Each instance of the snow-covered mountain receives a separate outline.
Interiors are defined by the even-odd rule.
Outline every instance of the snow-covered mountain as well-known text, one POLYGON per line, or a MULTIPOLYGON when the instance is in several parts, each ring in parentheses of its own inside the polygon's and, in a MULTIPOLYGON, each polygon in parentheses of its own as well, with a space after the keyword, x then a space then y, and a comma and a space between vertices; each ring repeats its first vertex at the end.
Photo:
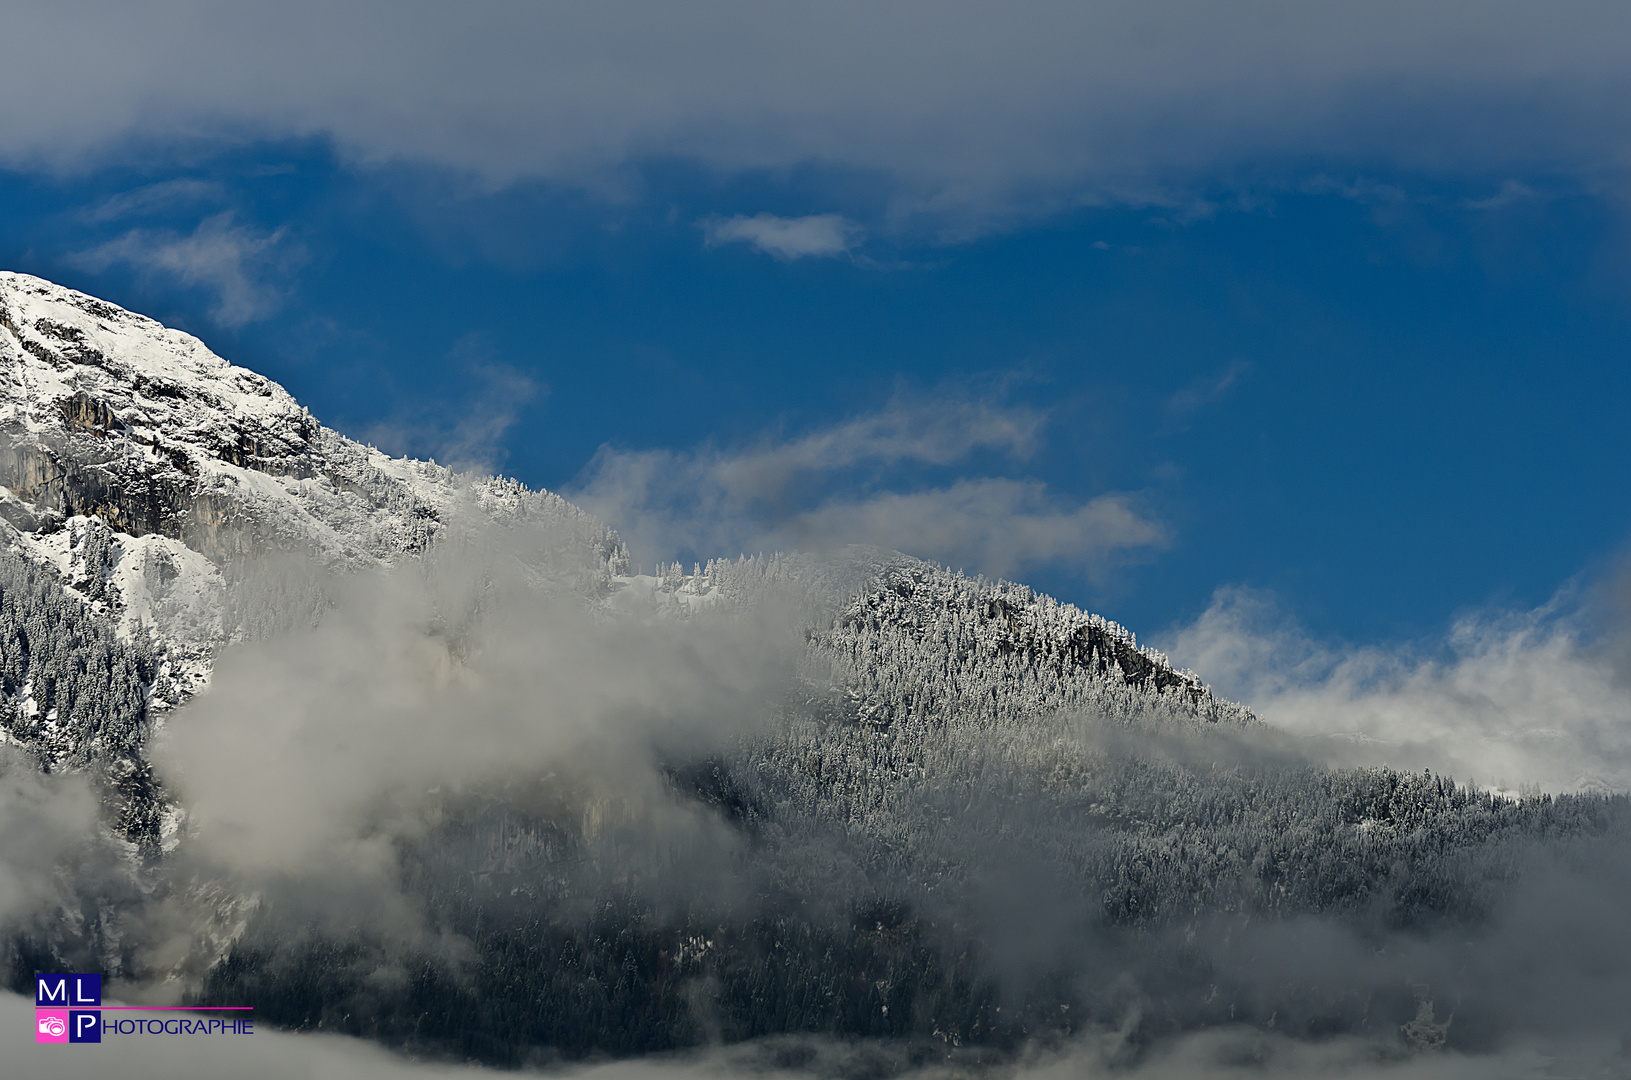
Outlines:
POLYGON ((324 428, 278 384, 217 357, 196 338, 78 292, 20 273, 0 273, 0 509, 7 545, 54 570, 128 639, 141 622, 171 648, 177 690, 184 696, 202 687, 212 651, 231 635, 221 620, 228 580, 249 561, 272 553, 291 552, 333 567, 355 569, 411 557, 446 535, 461 506, 502 527, 539 528, 555 541, 547 550, 572 553, 571 565, 550 567, 560 578, 588 576, 595 585, 628 570, 628 553, 613 531, 559 497, 500 478, 462 478, 432 462, 397 459, 324 428))
MULTIPOLYGON (((462 477, 435 463, 392 457, 325 427, 276 383, 218 357, 198 339, 92 297, 21 273, 0 273, 0 514, 6 545, 53 572, 128 642, 143 625, 165 652, 165 696, 184 698, 204 686, 212 653, 234 635, 222 618, 236 574, 259 557, 289 552, 346 570, 413 558, 473 521, 545 535, 550 542, 532 547, 545 574, 597 597, 618 593, 702 597, 717 589, 750 590, 753 573, 723 560, 689 576, 673 566, 642 582, 631 577, 628 552, 613 530, 558 496, 497 477, 462 477)), ((1246 715, 1214 700, 1195 677, 1176 670, 1113 623, 1012 586, 967 580, 901 556, 866 553, 839 572, 835 560, 805 560, 799 574, 846 583, 851 592, 826 596, 826 606, 855 605, 819 638, 842 655, 861 696, 883 695, 871 709, 895 709, 879 684, 879 641, 930 641, 944 649, 943 622, 968 640, 954 647, 960 663, 991 660, 998 685, 1031 687, 1039 701, 1065 707, 1110 686, 1182 698, 1208 719, 1246 715)))
POLYGON ((275 549, 301 548, 333 562, 361 565, 422 551, 442 533, 453 504, 470 493, 493 517, 570 527, 610 573, 626 569, 626 553, 609 530, 561 499, 499 479, 461 485, 451 471, 428 462, 392 458, 323 427, 278 384, 215 356, 196 338, 77 292, 18 273, 0 273, 0 433, 8 445, 2 478, 9 489, 7 518, 17 527, 32 532, 73 515, 98 516, 116 532, 131 537, 158 536, 178 541, 218 565, 275 549))
POLYGON ((982 1061, 1097 1026, 1125 1044, 1209 1026, 1392 1039, 1390 1053, 1445 1043, 1424 980, 1455 980, 1458 1032, 1502 1031, 1515 1021, 1507 1002, 1479 999, 1503 938, 1464 948, 1542 842, 1607 853, 1581 865, 1623 866, 1631 809, 1624 798, 1507 799, 1422 773, 1325 769, 1115 623, 1012 583, 969 578, 900 553, 865 549, 733 557, 636 576, 616 531, 554 494, 387 455, 325 428, 275 383, 142 316, 24 274, 0 273, 0 815, 58 799, 89 823, 77 833, 49 815, 15 817, 47 841, 1 847, 0 926, 0 963, 17 984, 32 970, 97 970, 142 989, 254 1002, 266 1022, 361 1034, 438 1053, 508 1064, 809 1033, 902 1040, 903 1062, 982 1061), (203 721, 238 722, 238 759, 191 757, 238 831, 215 845, 155 767, 152 732, 182 706, 196 747, 213 747, 203 721), (387 627, 363 587, 353 612, 323 590, 335 580, 434 598, 387 627), (229 666, 234 643, 265 666, 229 666))

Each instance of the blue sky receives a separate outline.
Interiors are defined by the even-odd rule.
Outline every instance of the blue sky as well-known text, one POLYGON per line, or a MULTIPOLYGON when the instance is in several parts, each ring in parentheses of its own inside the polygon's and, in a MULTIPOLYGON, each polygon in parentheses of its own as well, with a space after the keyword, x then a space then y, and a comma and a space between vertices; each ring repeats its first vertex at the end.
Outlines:
POLYGON ((701 26, 664 26, 664 8, 630 3, 605 16, 480 5, 460 24, 435 7, 297 9, 276 24, 187 18, 187 5, 160 5, 128 27, 26 5, 20 20, 83 47, 23 73, 35 97, 0 125, 0 265, 49 277, 191 330, 228 358, 277 378, 329 425, 392 450, 499 470, 584 500, 627 531, 644 561, 855 538, 1026 581, 1156 636, 1196 621, 1220 587, 1247 587, 1322 641, 1429 643, 1468 610, 1534 610, 1569 582, 1613 579, 1630 536, 1631 258, 1624 143, 1627 19, 1611 5, 1564 5, 1549 23, 1522 5, 1487 7, 1473 28, 1465 4, 1376 5, 1326 18, 1264 4, 1252 18, 1222 21, 1214 5, 1022 7, 830 10, 748 19, 736 5, 702 5, 701 26), (469 40, 534 43, 483 55, 469 40))

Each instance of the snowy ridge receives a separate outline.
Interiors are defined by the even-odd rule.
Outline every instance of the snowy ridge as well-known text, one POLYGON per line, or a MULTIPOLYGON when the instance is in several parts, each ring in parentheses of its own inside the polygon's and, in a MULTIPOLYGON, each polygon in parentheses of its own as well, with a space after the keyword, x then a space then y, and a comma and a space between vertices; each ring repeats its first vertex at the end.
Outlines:
POLYGON ((1048 717, 1084 714, 1125 721, 1154 718, 1201 723, 1259 724, 1248 708, 1216 697, 1196 674, 1172 667, 1164 653, 1139 645, 1135 636, 1119 624, 1015 583, 974 578, 895 552, 855 545, 828 556, 801 553, 713 560, 687 574, 679 564, 660 565, 653 576, 617 579, 614 587, 683 618, 712 604, 750 605, 773 593, 798 606, 809 624, 809 681, 833 686, 847 701, 838 709, 874 726, 907 721, 988 729, 1032 725, 1048 717))
POLYGON ((477 481, 430 462, 394 458, 326 429, 279 384, 221 359, 194 337, 94 298, 27 275, 5 272, 0 275, 0 511, 10 537, 33 558, 65 570, 76 521, 99 520, 113 531, 109 602, 124 631, 141 619, 179 642, 202 645, 212 630, 197 624, 195 598, 221 592, 223 571, 263 553, 295 552, 342 570, 384 564, 422 551, 448 533, 461 505, 481 510, 474 518, 500 527, 541 526, 553 542, 536 549, 548 572, 593 586, 627 570, 627 550, 611 529, 558 496, 497 477, 477 481))
POLYGON ((918 626, 956 608, 983 611, 982 617, 960 616, 982 646, 1004 652, 1034 645, 1052 654, 1069 654, 1074 650, 1103 655, 1103 668, 1114 664, 1128 683, 1151 679, 1164 688, 1180 685, 1200 694, 1209 690, 1193 671, 1174 668, 1165 653, 1138 643, 1136 635, 1121 624, 1018 583, 974 577, 895 552, 851 544, 837 557, 790 554, 710 560, 686 573, 681 563, 659 564, 652 575, 619 579, 641 583, 646 591, 674 596, 687 608, 701 600, 727 598, 742 603, 756 590, 755 578, 779 584, 802 583, 804 596, 814 606, 850 604, 845 618, 862 618, 860 604, 876 613, 880 605, 890 607, 894 622, 918 626), (857 596, 855 590, 866 584, 878 584, 884 592, 857 596))

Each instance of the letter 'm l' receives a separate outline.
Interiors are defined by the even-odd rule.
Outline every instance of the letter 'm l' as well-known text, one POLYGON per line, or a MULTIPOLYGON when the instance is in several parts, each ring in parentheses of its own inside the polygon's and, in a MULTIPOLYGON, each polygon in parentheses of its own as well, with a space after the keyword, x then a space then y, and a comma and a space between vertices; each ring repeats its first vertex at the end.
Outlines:
POLYGON ((101 1003, 101 974, 36 974, 36 1007, 88 1006, 99 1007, 101 1003))

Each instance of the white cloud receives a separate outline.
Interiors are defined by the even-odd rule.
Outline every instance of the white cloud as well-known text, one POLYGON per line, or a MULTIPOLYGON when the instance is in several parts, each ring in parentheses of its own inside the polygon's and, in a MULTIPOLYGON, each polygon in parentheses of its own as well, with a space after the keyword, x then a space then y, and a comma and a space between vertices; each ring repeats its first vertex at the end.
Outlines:
POLYGON ((711 247, 732 243, 748 243, 762 251, 783 259, 845 254, 860 237, 861 230, 841 215, 831 214, 787 218, 761 213, 752 217, 738 216, 727 219, 712 219, 703 223, 707 245, 711 247))
POLYGON ((1060 561, 1089 576, 1099 576, 1116 553, 1165 545, 1166 529, 1142 513, 1132 497, 1122 494, 1102 495, 1079 505, 1054 499, 1041 482, 991 478, 959 481, 947 487, 901 493, 885 492, 859 501, 830 501, 779 524, 772 534, 788 547, 815 547, 857 542, 893 549, 994 576, 1012 576, 1032 566, 1060 561))
POLYGON ((89 846, 83 840, 96 818, 95 796, 81 776, 43 776, 10 747, 0 746, 0 924, 9 927, 63 901, 64 876, 57 873, 65 862, 72 862, 76 849, 89 846))
POLYGON ((604 446, 586 470, 582 488, 571 497, 617 527, 641 558, 669 558, 678 550, 733 557, 737 552, 867 543, 993 575, 1012 574, 1030 566, 1063 560, 1092 575, 1122 553, 1165 543, 1165 529, 1140 511, 1133 496, 1107 493, 1082 504, 1059 499, 1037 480, 968 476, 946 485, 897 490, 888 482, 896 468, 957 465, 984 451, 1021 461, 1035 450, 1045 416, 1030 409, 955 398, 895 402, 882 410, 789 439, 766 438, 744 447, 729 449, 622 451, 604 446), (835 477, 861 496, 831 494, 835 477))
MULTIPOLYGON (((665 801, 651 746, 668 740, 706 751, 762 723, 762 702, 788 666, 799 637, 765 610, 748 624, 692 622, 683 629, 614 617, 586 623, 578 597, 540 590, 522 561, 547 552, 551 537, 490 529, 445 545, 412 568, 338 581, 317 577, 336 599, 320 625, 222 652, 208 690, 170 723, 151 753, 156 767, 189 809, 190 854, 262 885, 292 874, 348 886, 369 897, 368 916, 404 932, 415 929, 412 905, 393 883, 393 839, 423 834, 428 791, 482 788, 559 769, 578 785, 667 807, 667 824, 679 829, 683 816, 665 801), (630 655, 643 657, 638 672, 623 670, 630 655)), ((337 888, 330 900, 351 911, 356 895, 337 888)))
POLYGON ((1631 120, 1631 8, 1617 0, 1540 4, 1518 0, 1378 0, 1362 4, 1221 4, 1199 0, 1107 0, 1097 3, 865 3, 858 0, 770 8, 727 0, 677 6, 648 0, 610 0, 592 5, 379 3, 375 0, 302 0, 226 9, 197 0, 137 0, 116 7, 25 0, 7 6, 9 37, 43 44, 8 57, 8 77, 30 91, 26 103, 0 113, 0 161, 58 168, 152 154, 155 143, 327 137, 357 161, 431 163, 501 184, 524 176, 589 181, 642 161, 683 159, 726 174, 812 165, 884 179, 899 214, 972 215, 1029 211, 1085 201, 1161 199, 1172 183, 1246 162, 1384 166, 1473 175, 1571 172, 1590 178, 1628 166, 1623 134, 1631 120))
MULTIPOLYGON (((101 1043, 76 1045, 70 1048, 33 1042, 33 1002, 19 995, 0 991, 0 1055, 23 1076, 49 1076, 65 1080, 96 1080, 113 1075, 125 1080, 195 1080, 228 1076, 249 1080, 282 1080, 291 1076, 328 1080, 449 1080, 494 1076, 494 1072, 469 1066, 416 1063, 362 1040, 333 1035, 298 1034, 280 1031, 262 1022, 248 1035, 191 1038, 180 1035, 110 1035, 101 1043)), ((192 1020, 204 1014, 182 1014, 192 1020)), ((153 1013, 148 1018, 177 1015, 153 1013)))
POLYGON ((117 194, 104 200, 86 212, 86 220, 99 223, 152 213, 202 202, 221 203, 225 198, 225 192, 219 183, 183 178, 146 185, 117 194))
POLYGON ((1176 419, 1187 418, 1221 397, 1253 368, 1250 362, 1236 359, 1220 372, 1192 380, 1172 395, 1166 402, 1166 411, 1176 419))
POLYGON ((1223 695, 1246 702, 1268 721, 1291 732, 1321 739, 1336 764, 1383 763, 1405 768, 1422 768, 1507 789, 1535 783, 1547 790, 1631 790, 1631 691, 1610 647, 1586 634, 1583 615, 1557 602, 1529 613, 1481 612, 1458 620, 1440 649, 1339 647, 1317 642, 1279 608, 1270 594, 1223 588, 1196 623, 1178 630, 1164 646, 1173 659, 1198 671, 1223 695))
POLYGON ((457 342, 447 355, 448 366, 461 374, 458 383, 462 391, 456 401, 440 395, 432 402, 412 398, 366 429, 366 440, 393 454, 428 457, 461 473, 496 474, 507 454, 502 438, 521 418, 524 408, 547 390, 516 367, 498 360, 483 334, 474 331, 457 342))
POLYGON ((305 257, 299 246, 288 242, 284 229, 267 232, 236 224, 231 210, 204 219, 191 234, 183 235, 170 230, 138 229, 74 257, 79 264, 97 272, 120 262, 142 271, 167 275, 185 286, 201 288, 216 295, 209 315, 222 326, 235 327, 265 318, 282 306, 283 290, 274 282, 305 257))
MULTIPOLYGON (((834 1067, 852 1063, 867 1074, 881 1069, 852 1043, 822 1038, 756 1042, 543 1070, 503 1071, 407 1058, 360 1039, 328 1034, 281 1031, 261 1023, 251 1036, 211 1036, 202 1040, 179 1036, 109 1036, 104 1042, 65 1048, 32 1042, 33 1002, 19 995, 0 992, 0 1053, 30 1074, 66 1080, 211 1080, 224 1076, 255 1080, 307 1077, 319 1080, 468 1080, 504 1076, 548 1076, 579 1080, 802 1080, 845 1073, 834 1067), (790 1048, 813 1060, 801 1067, 777 1062, 790 1048)), ((1091 1026, 1063 1046, 1027 1050, 1010 1066, 993 1068, 989 1074, 1024 1080, 1125 1077, 1129 1080, 1221 1080, 1327 1077, 1343 1080, 1458 1080, 1545 1075, 1617 1075, 1624 1063, 1617 1037, 1541 1042, 1516 1036, 1498 1041, 1496 1052, 1472 1053, 1450 1050, 1398 1059, 1396 1046, 1373 1039, 1344 1036, 1302 1040, 1246 1024, 1163 1038, 1130 1052, 1130 1031, 1091 1026)), ((936 1080, 949 1074, 942 1064, 932 1063, 899 1074, 903 1080, 936 1080)))
POLYGON ((1517 204, 1535 201, 1542 197, 1527 185, 1515 180, 1507 179, 1495 194, 1482 199, 1468 200, 1465 205, 1470 209, 1488 211, 1499 210, 1517 204))

